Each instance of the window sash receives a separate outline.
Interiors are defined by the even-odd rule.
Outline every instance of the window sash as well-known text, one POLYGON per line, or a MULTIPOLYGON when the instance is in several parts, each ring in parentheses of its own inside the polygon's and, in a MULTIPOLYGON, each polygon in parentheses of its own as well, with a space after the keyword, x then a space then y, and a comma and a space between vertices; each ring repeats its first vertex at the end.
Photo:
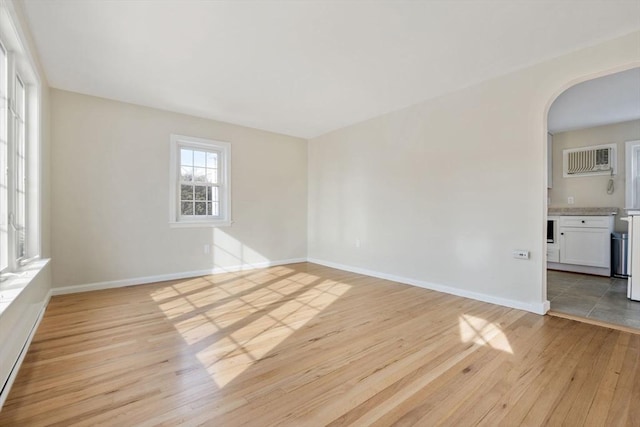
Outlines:
POLYGON ((179 220, 222 219, 222 213, 220 195, 223 190, 220 184, 222 180, 221 177, 222 168, 221 161, 222 154, 219 150, 202 148, 187 144, 182 143, 178 145, 178 160, 177 177, 178 181, 177 216, 179 220), (182 186, 188 186, 193 188, 193 197, 190 199, 183 198, 182 186), (195 193, 198 187, 205 187, 206 195, 204 199, 198 199, 195 193), (191 180, 184 180, 182 171, 192 169, 191 180), (204 204, 205 210, 205 214, 197 214, 196 206, 204 204), (204 180, 197 180, 196 169, 204 171, 204 180), (205 160, 201 163, 196 160, 196 153, 202 153, 205 160), (192 205, 191 214, 187 214, 183 213, 184 209, 188 204, 192 205), (183 155, 188 154, 190 151, 192 157, 190 162, 183 160, 183 155), (216 161, 211 164, 209 154, 213 155, 216 161), (208 188, 212 189, 210 199, 208 188), (212 191, 215 187, 216 191, 212 191))
POLYGON ((40 133, 40 105, 41 93, 40 78, 27 47, 19 33, 19 26, 11 25, 13 17, 2 0, 0 0, 0 19, 3 31, 0 31, 0 273, 17 271, 22 266, 39 257, 41 244, 40 233, 40 133))
MULTIPOLYGON (((0 273, 15 271, 22 265, 39 256, 39 236, 33 235, 29 230, 33 225, 33 230, 38 231, 38 213, 30 211, 31 207, 38 209, 38 189, 29 184, 29 174, 37 168, 38 162, 36 158, 38 152, 37 141, 33 139, 38 135, 36 114, 39 95, 33 85, 24 80, 21 74, 23 70, 17 64, 19 57, 17 53, 7 50, 0 42, 0 273)), ((37 187, 37 178, 33 182, 37 187)))
POLYGON ((8 217, 9 213, 8 188, 8 119, 9 114, 8 103, 8 60, 7 53, 2 44, 0 44, 0 272, 5 271, 9 266, 9 228, 8 217))
POLYGON ((26 227, 27 207, 27 196, 26 175, 27 171, 26 132, 26 116, 25 112, 26 100, 26 88, 18 73, 16 79, 14 88, 15 106, 15 121, 14 134, 15 154, 15 162, 14 167, 15 171, 14 190, 14 224, 16 252, 16 259, 19 261, 27 257, 27 231, 26 227))

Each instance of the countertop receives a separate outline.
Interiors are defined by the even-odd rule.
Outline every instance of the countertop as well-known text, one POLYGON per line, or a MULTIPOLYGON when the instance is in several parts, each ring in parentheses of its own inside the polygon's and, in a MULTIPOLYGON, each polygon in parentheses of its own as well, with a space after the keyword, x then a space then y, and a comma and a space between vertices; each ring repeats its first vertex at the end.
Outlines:
POLYGON ((567 216, 571 215, 580 216, 604 216, 615 215, 619 214, 619 208, 615 207, 548 207, 548 215, 561 216, 567 216))

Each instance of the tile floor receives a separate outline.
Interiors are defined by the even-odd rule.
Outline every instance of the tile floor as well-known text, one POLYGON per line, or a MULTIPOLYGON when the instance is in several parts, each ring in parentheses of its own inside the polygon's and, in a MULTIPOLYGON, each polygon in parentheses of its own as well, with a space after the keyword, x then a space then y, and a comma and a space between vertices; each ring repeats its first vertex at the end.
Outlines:
POLYGON ((627 280, 623 279, 594 276, 582 274, 547 270, 547 296, 551 304, 551 309, 558 312, 595 319, 606 322, 618 324, 640 329, 640 302, 631 301, 627 297, 627 280))

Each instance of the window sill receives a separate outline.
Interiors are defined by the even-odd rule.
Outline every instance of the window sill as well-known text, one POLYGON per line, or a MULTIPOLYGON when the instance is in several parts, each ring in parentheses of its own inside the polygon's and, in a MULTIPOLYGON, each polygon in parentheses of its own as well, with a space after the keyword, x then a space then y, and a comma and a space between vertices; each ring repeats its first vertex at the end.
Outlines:
POLYGON ((50 259, 38 259, 31 262, 12 273, 4 273, 0 282, 0 316, 4 311, 22 292, 29 284, 46 266, 49 263, 50 259))
POLYGON ((181 222, 169 222, 169 228, 208 228, 227 227, 232 225, 233 221, 185 221, 181 222))

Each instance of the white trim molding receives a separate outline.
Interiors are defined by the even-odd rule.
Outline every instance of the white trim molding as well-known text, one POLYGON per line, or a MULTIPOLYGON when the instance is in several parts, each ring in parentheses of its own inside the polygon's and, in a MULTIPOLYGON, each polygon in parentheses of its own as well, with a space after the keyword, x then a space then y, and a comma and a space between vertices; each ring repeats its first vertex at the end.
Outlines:
POLYGON ((640 165, 638 159, 640 159, 640 140, 625 141, 625 159, 626 163, 625 186, 625 208, 628 210, 640 209, 640 201, 639 199, 640 191, 637 186, 640 186, 640 165))
POLYGON ((251 264, 244 264, 226 267, 216 267, 209 269, 140 277, 52 288, 52 295, 59 295, 139 285, 172 280, 184 279, 231 272, 247 271, 275 266, 305 262, 313 263, 337 269, 365 275, 431 290, 512 308, 523 310, 537 314, 544 315, 550 308, 549 300, 538 303, 528 303, 448 286, 375 271, 314 258, 295 258, 283 260, 269 261, 251 264))
POLYGON ((166 274, 140 277, 109 281, 59 287, 52 288, 52 295, 59 295, 84 292, 124 287, 173 280, 185 279, 222 273, 245 271, 282 265, 306 262, 306 258, 295 258, 283 260, 268 261, 251 264, 244 264, 226 267, 216 267, 209 269, 166 274))
POLYGON ((350 266, 314 258, 308 258, 308 262, 342 270, 405 284, 467 298, 530 312, 537 314, 544 315, 550 308, 550 302, 546 301, 538 303, 528 303, 476 292, 466 290, 444 285, 403 277, 362 268, 350 266))

